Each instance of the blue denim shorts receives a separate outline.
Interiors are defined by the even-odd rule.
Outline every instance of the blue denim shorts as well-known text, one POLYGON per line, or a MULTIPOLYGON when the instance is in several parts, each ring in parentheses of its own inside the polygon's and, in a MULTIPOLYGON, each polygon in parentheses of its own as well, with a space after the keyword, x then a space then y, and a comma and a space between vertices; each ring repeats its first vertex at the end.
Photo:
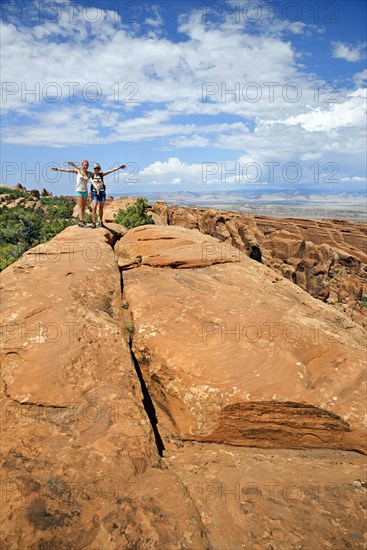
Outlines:
POLYGON ((80 197, 86 199, 88 198, 88 192, 76 191, 75 193, 75 197, 80 197))
POLYGON ((91 196, 92 194, 92 202, 96 202, 105 203, 106 201, 106 192, 103 190, 99 191, 99 193, 98 193, 94 190, 93 189, 91 196))

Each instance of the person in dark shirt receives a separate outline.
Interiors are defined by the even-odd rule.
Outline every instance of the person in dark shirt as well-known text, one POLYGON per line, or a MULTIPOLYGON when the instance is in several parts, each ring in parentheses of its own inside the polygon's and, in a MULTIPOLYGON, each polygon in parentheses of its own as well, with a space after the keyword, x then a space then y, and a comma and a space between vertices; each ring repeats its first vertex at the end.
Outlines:
POLYGON ((106 202, 106 187, 104 181, 104 177, 117 170, 126 168, 126 165, 120 165, 119 167, 103 172, 101 171, 101 167, 98 163, 94 165, 94 175, 90 178, 91 184, 90 188, 92 203, 92 222, 91 227, 94 228, 96 227, 96 221, 97 207, 99 204, 99 218, 100 220, 98 226, 101 227, 103 226, 103 214, 104 206, 106 202))

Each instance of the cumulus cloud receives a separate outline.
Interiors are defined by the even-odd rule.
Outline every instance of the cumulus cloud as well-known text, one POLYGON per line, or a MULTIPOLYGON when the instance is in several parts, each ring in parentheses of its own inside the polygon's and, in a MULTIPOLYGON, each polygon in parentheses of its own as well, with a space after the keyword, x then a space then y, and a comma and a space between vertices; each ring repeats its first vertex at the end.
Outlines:
POLYGON ((153 181, 157 184, 162 183, 175 184, 173 185, 184 184, 196 184, 203 181, 203 163, 186 163, 175 157, 170 157, 168 160, 163 162, 159 161, 153 163, 144 168, 139 174, 140 180, 143 182, 153 181))
POLYGON ((367 78, 367 69, 362 70, 362 71, 355 74, 354 77, 355 84, 358 86, 362 86, 366 84, 367 78))
POLYGON ((307 132, 322 132, 329 133, 340 128, 349 127, 363 127, 365 123, 366 107, 366 93, 367 89, 359 89, 347 95, 347 99, 341 103, 332 104, 329 109, 316 108, 306 113, 295 116, 288 117, 282 121, 274 121, 270 124, 279 123, 288 126, 301 125, 307 132))
POLYGON ((350 45, 346 43, 339 42, 335 42, 333 45, 333 51, 332 53, 333 57, 342 59, 346 60, 350 62, 356 62, 361 60, 363 56, 363 52, 367 44, 358 44, 355 46, 350 45))

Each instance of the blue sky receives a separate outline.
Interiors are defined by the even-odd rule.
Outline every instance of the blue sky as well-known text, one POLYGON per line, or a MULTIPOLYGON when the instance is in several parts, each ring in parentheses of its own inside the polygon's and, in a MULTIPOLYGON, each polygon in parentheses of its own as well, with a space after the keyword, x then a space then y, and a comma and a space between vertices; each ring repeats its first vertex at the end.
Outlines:
POLYGON ((1 28, 2 54, 2 183, 10 185, 20 182, 28 187, 47 188, 55 194, 73 194, 75 177, 51 171, 51 165, 66 166, 67 160, 99 162, 104 170, 125 162, 129 169, 107 179, 109 193, 200 191, 212 192, 234 189, 307 189, 316 193, 363 192, 366 187, 365 123, 366 91, 366 3, 362 1, 280 1, 271 3, 260 0, 130 2, 114 0, 48 0, 20 2, 16 0, 3 0, 1 28))

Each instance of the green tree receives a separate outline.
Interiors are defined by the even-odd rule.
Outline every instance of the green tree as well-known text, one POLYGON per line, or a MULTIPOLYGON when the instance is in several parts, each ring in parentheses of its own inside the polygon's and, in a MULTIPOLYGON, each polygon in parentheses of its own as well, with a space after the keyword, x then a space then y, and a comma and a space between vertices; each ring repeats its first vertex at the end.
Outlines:
POLYGON ((27 192, 20 189, 12 189, 5 186, 0 186, 0 194, 5 194, 11 199, 15 199, 20 197, 24 197, 27 198, 30 196, 27 192))
MULTIPOLYGON (((36 208, 28 208, 23 205, 18 204, 9 208, 2 201, 2 206, 0 206, 0 271, 19 258, 28 249, 42 242, 46 242, 68 226, 74 224, 72 218, 73 204, 62 198, 56 198, 52 197, 45 201, 41 200, 36 208)), ((8 202, 14 199, 14 196, 9 196, 8 202)))
POLYGON ((125 226, 126 228, 130 229, 139 226, 149 224, 154 224, 154 222, 150 216, 145 212, 149 205, 145 198, 137 198, 136 203, 133 205, 128 206, 125 210, 120 209, 116 215, 115 222, 125 226))

